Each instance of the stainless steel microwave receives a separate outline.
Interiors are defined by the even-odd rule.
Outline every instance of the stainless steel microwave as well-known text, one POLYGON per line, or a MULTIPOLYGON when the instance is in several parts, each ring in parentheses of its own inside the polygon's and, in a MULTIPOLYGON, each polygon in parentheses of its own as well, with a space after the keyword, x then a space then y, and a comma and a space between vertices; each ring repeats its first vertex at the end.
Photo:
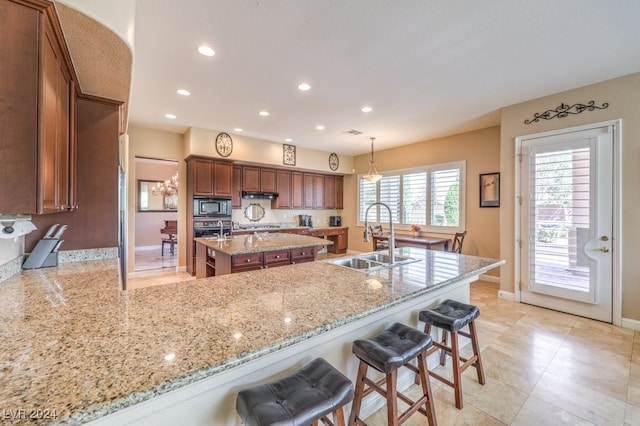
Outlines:
POLYGON ((231 198, 194 198, 194 211, 193 215, 197 217, 230 217, 232 213, 231 202, 231 198))

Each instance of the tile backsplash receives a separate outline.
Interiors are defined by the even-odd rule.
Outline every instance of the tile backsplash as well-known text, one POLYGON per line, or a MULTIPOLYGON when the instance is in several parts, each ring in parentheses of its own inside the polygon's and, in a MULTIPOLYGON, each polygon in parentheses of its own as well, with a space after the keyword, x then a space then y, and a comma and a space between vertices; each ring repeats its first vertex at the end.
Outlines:
POLYGON ((242 199, 242 209, 233 209, 232 214, 232 220, 242 225, 254 224, 290 224, 294 226, 298 226, 298 219, 299 215, 308 215, 312 216, 312 223, 314 227, 329 227, 329 217, 333 215, 341 215, 341 210, 332 209, 320 210, 305 210, 271 209, 271 201, 258 199, 254 200, 242 199), (244 215, 245 209, 251 204, 258 204, 264 208, 265 212, 265 216, 259 221, 251 221, 244 215))

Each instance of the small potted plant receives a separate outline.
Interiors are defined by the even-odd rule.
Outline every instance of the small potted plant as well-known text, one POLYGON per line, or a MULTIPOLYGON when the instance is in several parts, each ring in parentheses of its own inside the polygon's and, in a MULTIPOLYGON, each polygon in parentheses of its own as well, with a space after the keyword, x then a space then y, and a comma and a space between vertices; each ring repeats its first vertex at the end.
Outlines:
POLYGON ((413 224, 410 226, 410 230, 412 231, 414 237, 418 237, 421 229, 419 225, 415 224, 413 224))

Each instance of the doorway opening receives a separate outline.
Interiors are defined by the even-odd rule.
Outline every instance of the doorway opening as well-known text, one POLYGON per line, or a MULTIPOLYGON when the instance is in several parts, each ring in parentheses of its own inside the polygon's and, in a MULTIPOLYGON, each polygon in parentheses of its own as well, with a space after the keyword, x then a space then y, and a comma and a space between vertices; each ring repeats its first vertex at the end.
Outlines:
POLYGON ((170 160, 136 157, 135 162, 136 195, 134 236, 135 246, 134 271, 141 271, 160 270, 166 268, 176 268, 178 263, 178 236, 177 231, 178 209, 178 161, 170 160))

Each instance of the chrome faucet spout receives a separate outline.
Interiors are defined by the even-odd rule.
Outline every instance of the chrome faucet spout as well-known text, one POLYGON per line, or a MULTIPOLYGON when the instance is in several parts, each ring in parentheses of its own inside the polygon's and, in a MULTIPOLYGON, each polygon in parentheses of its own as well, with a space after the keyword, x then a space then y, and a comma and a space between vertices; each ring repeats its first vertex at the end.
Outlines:
POLYGON ((224 238, 223 222, 220 220, 219 219, 215 225, 220 227, 219 238, 224 238))
POLYGON ((368 217, 368 213, 371 208, 375 205, 380 205, 386 207, 389 212, 389 222, 390 234, 388 239, 389 247, 389 260, 391 264, 395 263, 395 239, 393 221, 392 212, 390 208, 387 204, 380 202, 375 202, 368 206, 365 213, 364 236, 364 242, 369 242, 368 217))

